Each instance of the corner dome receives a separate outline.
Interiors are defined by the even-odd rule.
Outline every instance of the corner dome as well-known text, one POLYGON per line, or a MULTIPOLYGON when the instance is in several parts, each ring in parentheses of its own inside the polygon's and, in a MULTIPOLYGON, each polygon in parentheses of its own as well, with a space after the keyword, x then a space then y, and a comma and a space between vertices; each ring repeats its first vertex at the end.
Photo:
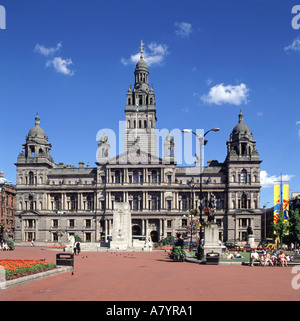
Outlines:
POLYGON ((40 127, 40 119, 38 113, 37 116, 35 118, 35 126, 29 130, 28 137, 28 139, 33 139, 37 138, 42 139, 46 139, 47 141, 47 137, 44 130, 40 127))
POLYGON ((251 132, 248 126, 244 123, 243 118, 244 117, 242 111, 240 111, 239 118, 239 122, 234 128, 232 132, 232 137, 233 139, 245 136, 248 137, 252 136, 251 132))

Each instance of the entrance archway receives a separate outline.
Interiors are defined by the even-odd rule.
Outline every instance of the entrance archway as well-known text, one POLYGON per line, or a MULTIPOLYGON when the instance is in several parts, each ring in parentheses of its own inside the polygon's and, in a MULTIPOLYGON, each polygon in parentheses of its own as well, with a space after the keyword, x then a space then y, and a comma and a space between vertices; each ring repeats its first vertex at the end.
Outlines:
POLYGON ((133 225, 132 228, 132 235, 141 235, 141 227, 138 225, 133 225))
POLYGON ((158 232, 156 231, 152 231, 150 234, 152 242, 158 242, 159 241, 158 238, 158 232))

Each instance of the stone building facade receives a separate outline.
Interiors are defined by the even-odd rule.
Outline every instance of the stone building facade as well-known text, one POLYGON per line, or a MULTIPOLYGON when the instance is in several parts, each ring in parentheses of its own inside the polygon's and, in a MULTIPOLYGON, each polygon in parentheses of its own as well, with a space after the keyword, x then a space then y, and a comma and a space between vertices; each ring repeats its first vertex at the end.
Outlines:
POLYGON ((14 238, 15 221, 16 207, 16 190, 15 186, 10 183, 4 176, 3 170, 0 173, 0 243, 10 237, 14 238))
MULTIPOLYGON (((17 206, 15 235, 16 241, 25 241, 32 239, 42 242, 66 241, 68 236, 77 234, 86 242, 96 242, 112 234, 114 203, 119 202, 129 202, 132 215, 132 235, 151 235, 153 242, 174 234, 179 230, 184 230, 189 223, 188 210, 200 206, 200 166, 177 166, 174 156, 174 139, 169 133, 164 142, 164 154, 161 158, 157 156, 156 118, 156 102, 153 87, 148 85, 149 72, 141 50, 141 55, 134 72, 134 86, 129 86, 126 96, 126 106, 125 110, 126 126, 124 140, 125 152, 115 157, 110 157, 110 143, 104 133, 98 143, 98 159, 95 167, 86 166, 80 161, 77 167, 60 163, 56 164, 51 156, 51 146, 45 133, 41 127, 39 115, 35 117, 35 126, 30 130, 16 163, 17 171, 17 206)), ((227 143, 227 156, 224 162, 208 161, 202 173, 203 199, 203 207, 208 206, 212 193, 215 197, 216 207, 216 220, 219 225, 219 233, 221 241, 234 241, 245 238, 248 225, 252 226, 257 241, 261 239, 260 180, 260 160, 253 137, 240 112, 238 122, 234 128, 227 143)))

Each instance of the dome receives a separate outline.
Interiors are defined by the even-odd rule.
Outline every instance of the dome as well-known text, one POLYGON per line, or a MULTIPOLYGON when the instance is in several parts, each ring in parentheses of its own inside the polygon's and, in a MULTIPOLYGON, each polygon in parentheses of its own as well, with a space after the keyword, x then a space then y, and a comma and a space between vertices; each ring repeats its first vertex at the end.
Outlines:
POLYGON ((148 68, 146 62, 143 58, 144 57, 140 57, 140 58, 136 65, 136 71, 140 71, 143 70, 148 72, 148 68))
POLYGON ((0 187, 2 185, 6 185, 11 183, 11 182, 7 180, 4 176, 4 174, 2 170, 0 173, 0 187))
POLYGON ((30 130, 28 134, 28 138, 34 138, 47 139, 46 135, 44 131, 40 126, 40 119, 38 113, 35 119, 35 126, 32 128, 30 130))
POLYGON ((239 118, 239 122, 234 128, 232 132, 232 138, 238 138, 240 136, 251 136, 251 132, 249 128, 243 121, 243 116, 242 111, 240 111, 239 118))

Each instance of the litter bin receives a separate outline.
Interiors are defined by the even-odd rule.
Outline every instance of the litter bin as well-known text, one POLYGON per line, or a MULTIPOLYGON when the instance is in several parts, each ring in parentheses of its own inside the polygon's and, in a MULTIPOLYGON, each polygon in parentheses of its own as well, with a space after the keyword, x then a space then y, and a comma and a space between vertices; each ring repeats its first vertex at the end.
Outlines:
POLYGON ((211 265, 218 265, 219 263, 219 253, 218 253, 211 252, 206 254, 206 264, 211 265))
POLYGON ((72 266, 74 269, 74 254, 70 253, 60 253, 56 254, 56 265, 59 266, 72 266))

